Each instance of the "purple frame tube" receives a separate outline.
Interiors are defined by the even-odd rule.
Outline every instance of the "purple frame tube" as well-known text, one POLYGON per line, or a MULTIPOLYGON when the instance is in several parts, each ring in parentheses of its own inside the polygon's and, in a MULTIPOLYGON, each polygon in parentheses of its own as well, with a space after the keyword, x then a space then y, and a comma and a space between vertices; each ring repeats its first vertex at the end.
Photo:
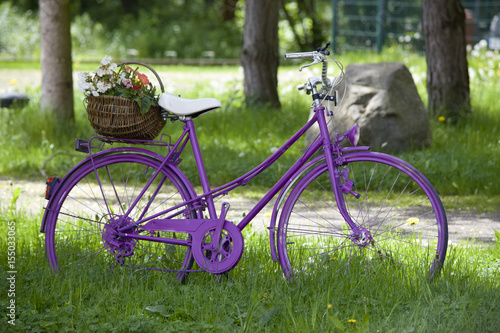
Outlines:
MULTIPOLYGON (((193 121, 189 118, 185 120, 184 131, 165 158, 161 166, 165 164, 174 157, 180 156, 188 140, 190 140, 202 187, 204 193, 195 197, 190 200, 177 205, 139 222, 119 229, 120 232, 125 232, 129 229, 140 224, 150 221, 162 215, 186 205, 197 202, 203 199, 208 207, 210 219, 214 220, 218 218, 217 212, 215 208, 214 198, 226 194, 237 187, 245 185, 249 181, 264 171, 288 150, 314 123, 318 122, 320 126, 320 138, 312 143, 303 154, 280 179, 237 225, 238 229, 243 230, 251 221, 307 162, 322 145, 324 152, 329 151, 330 153, 325 154, 330 161, 329 165, 330 173, 334 173, 333 147, 326 124, 325 113, 325 108, 320 104, 315 107, 315 112, 312 118, 274 153, 264 161, 250 171, 236 179, 226 184, 211 190, 197 138, 193 121)), ((161 167, 152 177, 134 203, 130 206, 128 211, 125 216, 129 214, 140 198, 160 172, 161 167)), ((337 196, 339 189, 333 185, 335 193, 337 196)), ((189 229, 185 231, 189 234, 189 229)), ((134 238, 134 235, 128 235, 134 238)))
MULTIPOLYGON (((284 144, 274 153, 263 162, 247 173, 232 181, 211 191, 205 170, 192 119, 186 121, 186 129, 189 133, 189 138, 192 143, 193 151, 198 168, 201 182, 204 193, 193 199, 190 202, 205 198, 208 206, 211 218, 216 220, 217 216, 213 200, 216 197, 226 194, 237 187, 242 186, 265 170, 271 165, 280 157, 317 121, 322 122, 326 125, 324 107, 320 106, 315 108, 315 115, 284 144)), ((305 152, 268 192, 252 209, 240 222, 237 226, 240 230, 244 229, 251 221, 270 201, 293 176, 314 154, 321 146, 328 142, 330 151, 332 146, 328 131, 320 133, 322 140, 316 140, 312 145, 307 148, 305 152)))

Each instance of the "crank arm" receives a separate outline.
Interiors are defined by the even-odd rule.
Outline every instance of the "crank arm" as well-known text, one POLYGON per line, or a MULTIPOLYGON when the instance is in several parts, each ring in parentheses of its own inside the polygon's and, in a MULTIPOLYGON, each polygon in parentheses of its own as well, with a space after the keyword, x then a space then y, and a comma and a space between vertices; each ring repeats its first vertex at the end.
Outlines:
POLYGON ((221 213, 217 225, 215 232, 214 237, 212 237, 210 245, 210 249, 214 251, 219 251, 220 249, 220 239, 226 218, 227 212, 228 212, 230 207, 229 203, 225 202, 222 205, 221 213))

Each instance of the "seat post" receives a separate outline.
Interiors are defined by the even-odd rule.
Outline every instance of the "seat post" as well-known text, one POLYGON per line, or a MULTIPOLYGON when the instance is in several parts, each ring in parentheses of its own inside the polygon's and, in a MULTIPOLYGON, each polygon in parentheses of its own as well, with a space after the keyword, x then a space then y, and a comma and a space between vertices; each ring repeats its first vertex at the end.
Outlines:
MULTIPOLYGON (((201 152, 197 138, 193 121, 190 117, 185 117, 183 121, 185 122, 187 129, 189 133, 189 139, 190 139, 193 152, 201 183, 204 194, 210 192, 210 187, 204 164, 202 157, 201 152)), ((213 219, 217 219, 217 215, 214 204, 212 194, 205 197, 210 217, 213 219)))

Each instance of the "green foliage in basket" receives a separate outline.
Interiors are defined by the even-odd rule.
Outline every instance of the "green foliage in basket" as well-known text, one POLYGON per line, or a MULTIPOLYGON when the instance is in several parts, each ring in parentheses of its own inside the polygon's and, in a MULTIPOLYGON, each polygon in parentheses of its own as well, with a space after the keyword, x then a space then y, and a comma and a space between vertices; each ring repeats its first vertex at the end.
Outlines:
POLYGON ((145 114, 151 106, 157 104, 157 97, 155 93, 156 89, 145 74, 139 73, 138 68, 134 69, 129 66, 123 65, 119 66, 111 61, 111 57, 105 56, 102 60, 100 65, 95 72, 84 72, 78 73, 78 82, 79 90, 86 96, 93 96, 97 97, 106 95, 123 97, 131 99, 137 102, 140 108, 142 114, 145 114))

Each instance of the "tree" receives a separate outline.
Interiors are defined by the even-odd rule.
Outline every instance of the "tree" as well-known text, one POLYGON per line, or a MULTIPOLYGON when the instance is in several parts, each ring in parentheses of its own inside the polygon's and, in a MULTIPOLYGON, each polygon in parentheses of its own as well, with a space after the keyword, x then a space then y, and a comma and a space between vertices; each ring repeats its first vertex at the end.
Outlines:
POLYGON ((238 0, 223 0, 222 16, 222 20, 225 21, 229 21, 235 18, 235 11, 238 0))
POLYGON ((427 77, 428 109, 432 115, 444 116, 455 122, 462 116, 470 112, 470 97, 468 67, 466 55, 465 22, 465 12, 460 0, 422 0, 422 16, 427 64, 427 77))
POLYGON ((39 0, 40 16, 41 44, 42 84, 41 109, 53 111, 59 120, 65 121, 74 119, 72 67, 71 50, 70 23, 71 19, 69 0, 39 0))
POLYGON ((288 0, 280 0, 283 13, 289 25, 294 37, 295 41, 302 51, 309 51, 314 50, 324 44, 326 38, 325 33, 328 31, 324 28, 325 24, 317 8, 317 0, 296 0, 292 1, 288 0), (296 6, 289 6, 292 2, 296 3, 296 6))
POLYGON ((276 107, 280 106, 277 90, 277 73, 279 62, 279 42, 278 38, 279 0, 247 0, 245 3, 245 22, 241 60, 244 70, 244 87, 245 95, 248 101, 256 103, 268 103, 276 107))

